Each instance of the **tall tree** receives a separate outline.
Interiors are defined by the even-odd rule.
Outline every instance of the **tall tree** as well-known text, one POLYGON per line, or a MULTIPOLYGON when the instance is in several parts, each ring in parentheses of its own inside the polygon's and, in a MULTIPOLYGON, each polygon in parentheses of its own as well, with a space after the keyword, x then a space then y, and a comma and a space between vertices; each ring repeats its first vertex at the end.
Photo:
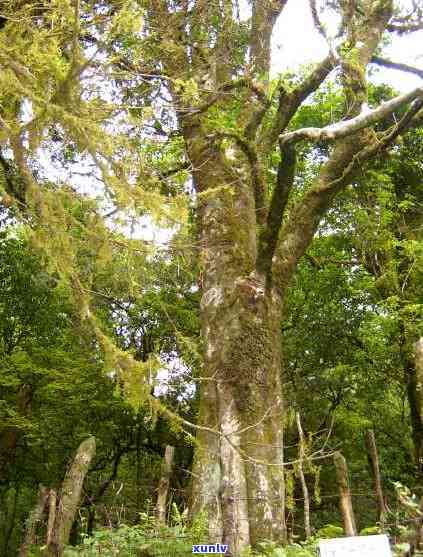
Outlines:
MULTIPOLYGON (((336 37, 328 37, 315 1, 310 2, 317 29, 328 38, 331 53, 305 76, 291 82, 281 79, 274 92, 269 83, 272 32, 288 0, 252 0, 248 17, 241 16, 238 1, 143 0, 119 10, 115 2, 66 4, 67 18, 25 2, 23 10, 32 10, 24 32, 19 29, 19 61, 7 45, 8 32, 17 31, 12 20, 2 30, 6 46, 0 62, 13 82, 2 86, 14 101, 1 106, 1 140, 8 148, 3 166, 6 193, 43 223, 52 216, 47 210, 32 159, 46 129, 53 125, 76 143, 75 149, 88 153, 101 172, 107 188, 114 190, 113 203, 130 207, 129 199, 138 200, 141 184, 148 192, 158 155, 149 156, 154 169, 146 172, 148 133, 162 138, 156 152, 164 152, 169 141, 181 158, 181 166, 162 172, 160 178, 189 169, 195 190, 195 219, 198 226, 202 297, 200 311, 204 355, 193 488, 194 509, 207 508, 211 536, 228 544, 236 556, 244 546, 266 539, 285 540, 283 452, 284 395, 281 383, 282 349, 280 324, 288 285, 319 224, 338 193, 352 182, 367 161, 380 154, 410 127, 421 123, 423 99, 420 87, 369 110, 366 71, 387 30, 413 31, 420 23, 396 15, 394 0, 333 1, 328 6, 342 21, 336 37), (293 130, 296 111, 336 67, 345 97, 340 122, 293 130), (114 111, 91 96, 97 81, 82 80, 88 67, 101 68, 101 56, 93 62, 92 49, 97 48, 110 57, 96 79, 110 84, 110 70, 119 91, 111 93, 124 106, 114 111), (303 179, 296 155, 299 141, 328 144, 316 177, 309 184, 303 179), (51 63, 37 57, 36 47, 26 54, 23 47, 32 39, 39 49, 44 40, 51 49, 51 63), (112 113, 117 132, 115 142, 108 140, 112 113), (30 103, 35 118, 26 122, 25 102, 30 103), (136 28, 133 23, 141 13, 144 23, 136 28), (149 109, 140 119, 137 115, 140 106, 149 109), (272 159, 277 161, 277 176, 273 177, 272 159), (53 24, 55 31, 53 42, 48 36, 53 24), (133 145, 139 146, 138 157, 133 155, 133 145), (128 120, 121 125, 122 109, 128 120)), ((58 268, 69 276, 66 266, 76 264, 69 256, 58 268)), ((86 318, 93 320, 86 300, 82 304, 86 318)), ((83 276, 71 281, 80 292, 83 276)), ((57 202, 53 194, 48 206, 57 202)))

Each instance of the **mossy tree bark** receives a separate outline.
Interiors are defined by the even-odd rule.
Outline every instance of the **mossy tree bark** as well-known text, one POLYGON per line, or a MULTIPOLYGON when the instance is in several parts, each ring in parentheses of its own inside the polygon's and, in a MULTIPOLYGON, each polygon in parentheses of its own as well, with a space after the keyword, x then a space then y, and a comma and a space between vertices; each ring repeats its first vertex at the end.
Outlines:
POLYGON ((274 24, 287 2, 267 0, 253 2, 248 48, 250 55, 248 69, 245 65, 245 51, 238 50, 237 33, 241 27, 231 1, 216 3, 194 2, 191 9, 184 3, 174 11, 165 0, 160 0, 146 14, 149 29, 167 45, 160 54, 163 73, 170 78, 169 85, 185 147, 186 160, 190 163, 198 203, 196 215, 200 231, 200 264, 202 279, 201 321, 204 356, 198 424, 198 443, 193 471, 192 512, 207 509, 211 541, 224 541, 236 556, 244 546, 266 539, 285 541, 283 455, 284 404, 281 382, 282 345, 280 331, 285 293, 298 262, 309 246, 321 220, 339 191, 349 184, 364 163, 389 145, 411 122, 419 107, 415 106, 392 132, 379 137, 367 127, 382 118, 383 111, 373 113, 362 126, 347 121, 358 116, 367 100, 366 68, 392 15, 392 0, 367 1, 363 13, 343 13, 345 52, 330 55, 289 92, 281 85, 276 112, 269 121, 268 73, 270 66, 270 39, 274 24), (345 120, 329 139, 333 144, 329 158, 307 192, 291 202, 288 215, 286 209, 295 185, 296 161, 295 146, 289 141, 280 140, 280 162, 276 179, 272 182, 265 173, 269 158, 300 105, 318 87, 338 63, 341 69, 345 98, 345 120), (210 116, 216 106, 221 114, 228 114, 235 99, 240 105, 234 126, 227 126, 210 116), (189 82, 193 94, 174 85, 175 80, 189 82))
MULTIPOLYGON (((282 349, 280 325, 287 288, 300 258, 304 255, 335 196, 349 184, 367 161, 391 145, 394 140, 415 122, 423 102, 419 91, 388 106, 407 107, 402 118, 389 120, 385 110, 373 111, 370 117, 356 119, 368 105, 366 70, 393 15, 393 0, 363 0, 360 10, 351 9, 351 2, 337 2, 340 13, 339 48, 294 84, 281 81, 274 95, 269 92, 271 34, 287 0, 253 0, 250 21, 244 21, 232 0, 209 1, 157 0, 139 2, 145 10, 141 48, 135 48, 133 56, 117 44, 111 49, 114 63, 134 74, 134 95, 143 95, 140 83, 151 83, 157 99, 167 97, 159 112, 171 105, 163 121, 170 128, 168 140, 180 135, 185 149, 181 168, 190 167, 196 192, 196 219, 200 232, 200 260, 202 279, 201 321, 204 359, 198 427, 198 444, 194 466, 193 507, 208 510, 211 540, 227 542, 235 555, 244 547, 264 539, 285 541, 283 461, 283 432, 284 410, 281 376, 282 349), (328 134, 297 132, 296 138, 327 141, 327 156, 311 184, 302 176, 296 181, 296 142, 285 132, 301 104, 318 88, 335 66, 339 71, 346 104, 340 124, 328 134), (276 176, 266 170, 277 162, 276 176)), ((28 193, 37 189, 28 155, 11 128, 8 138, 12 154, 28 193)))

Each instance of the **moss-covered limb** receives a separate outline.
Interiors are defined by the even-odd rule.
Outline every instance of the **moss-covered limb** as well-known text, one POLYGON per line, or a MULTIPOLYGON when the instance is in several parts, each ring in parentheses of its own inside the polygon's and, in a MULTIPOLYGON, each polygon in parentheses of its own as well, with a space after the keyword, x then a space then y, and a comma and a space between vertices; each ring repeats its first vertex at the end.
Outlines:
POLYGON ((270 67, 270 54, 271 38, 274 26, 278 17, 285 7, 287 0, 257 0, 253 2, 253 10, 251 24, 250 46, 251 50, 250 54, 252 67, 254 74, 261 77, 268 74, 270 67))
POLYGON ((348 476, 348 470, 346 461, 343 455, 338 450, 334 455, 334 462, 339 491, 340 493, 340 506, 344 524, 344 529, 347 536, 357 536, 357 530, 353 510, 350 490, 348 476))
POLYGON ((309 246, 318 227, 320 220, 329 207, 334 196, 344 187, 348 184, 358 167, 360 161, 355 156, 357 146, 354 141, 348 139, 337 145, 331 158, 322 169, 316 183, 292 209, 287 220, 283 225, 280 232, 278 242, 272 264, 272 282, 283 294, 296 268, 298 262, 309 246))
POLYGON ((335 68, 337 61, 333 54, 329 54, 324 60, 314 67, 311 71, 298 86, 288 93, 283 87, 280 90, 277 113, 268 131, 264 129, 258 142, 264 154, 270 153, 278 139, 280 134, 285 130, 298 109, 301 105, 324 81, 331 71, 335 68))
POLYGON ((283 293, 295 269, 298 261, 306 251, 316 231, 321 218, 327 211, 335 195, 351 182, 356 172, 360 170, 364 164, 377 154, 387 149, 401 133, 414 126, 415 118, 419 118, 423 104, 423 98, 416 98, 401 120, 386 133, 376 137, 369 137, 366 132, 339 140, 328 163, 324 165, 314 187, 308 191, 305 195, 293 208, 288 219, 279 236, 279 243, 273 262, 273 279, 283 293))
MULTIPOLYGON (((287 221, 281 229, 272 268, 274 283, 279 285, 281 292, 285 289, 295 269, 299 259, 303 255, 310 244, 321 219, 329 207, 335 195, 349 183, 361 165, 389 144, 398 131, 393 129, 392 134, 381 141, 377 140, 365 128, 360 131, 354 130, 349 134, 336 140, 331 157, 321 170, 315 184, 293 208, 287 221)), ((349 22, 349 35, 353 45, 357 42, 357 46, 348 49, 343 54, 343 84, 347 100, 345 112, 347 116, 355 116, 361 112, 362 106, 367 99, 367 87, 365 79, 365 69, 381 39, 392 9, 392 2, 388 0, 381 0, 372 3, 372 8, 358 27, 355 20, 349 22)), ((411 126, 411 116, 407 122, 403 119, 401 127, 411 126)), ((410 114, 415 114, 418 107, 410 107, 410 114)))
POLYGON ((213 138, 220 139, 225 139, 232 140, 240 150, 239 155, 235 152, 230 152, 230 161, 239 160, 239 156, 242 154, 246 157, 249 167, 250 180, 255 202, 256 223, 260 226, 265 225, 267 214, 267 187, 265 183, 263 166, 259 158, 258 152, 254 143, 241 135, 234 132, 219 131, 213 134, 213 138))
POLYGON ((30 513, 26 523, 24 538, 19 551, 19 557, 28 557, 32 546, 36 544, 36 535, 38 526, 42 520, 49 494, 49 490, 41 484, 39 487, 38 496, 34 507, 30 513))
POLYGON ((423 97, 423 86, 420 86, 407 93, 400 95, 382 104, 378 107, 360 114, 356 117, 321 128, 303 128, 283 135, 280 140, 282 144, 293 143, 303 140, 321 141, 328 140, 332 141, 355 133, 390 116, 398 109, 416 99, 423 97))
POLYGON ((367 103, 368 97, 366 74, 366 69, 393 14, 393 0, 382 0, 372 1, 368 0, 365 4, 363 12, 355 10, 351 13, 348 3, 344 3, 343 18, 345 23, 347 40, 339 50, 342 70, 341 78, 346 98, 346 113, 348 117, 358 115, 361 111, 363 104, 367 103))
POLYGON ((90 437, 82 442, 78 448, 74 459, 69 469, 64 478, 61 490, 59 505, 55 519, 54 531, 51 542, 47 547, 48 554, 52 557, 60 557, 63 555, 64 547, 68 542, 71 529, 80 501, 83 484, 91 462, 95 455, 96 447, 95 437, 90 437))
POLYGON ((257 260, 257 269, 271 279, 270 273, 272 265, 272 260, 277 244, 285 208, 288 201, 289 195, 294 182, 296 166, 296 154, 295 149, 289 145, 285 146, 281 145, 281 160, 278 167, 276 186, 271 198, 268 214, 267 221, 260 235, 257 260))

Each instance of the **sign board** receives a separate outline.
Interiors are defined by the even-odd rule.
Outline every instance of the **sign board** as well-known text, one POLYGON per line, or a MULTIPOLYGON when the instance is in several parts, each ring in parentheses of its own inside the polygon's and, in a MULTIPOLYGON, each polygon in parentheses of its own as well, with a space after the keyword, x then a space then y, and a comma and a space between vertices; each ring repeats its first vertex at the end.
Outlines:
POLYGON ((375 535, 371 536, 362 536, 338 538, 323 540, 319 541, 320 553, 321 557, 392 557, 388 537, 385 535, 375 535))

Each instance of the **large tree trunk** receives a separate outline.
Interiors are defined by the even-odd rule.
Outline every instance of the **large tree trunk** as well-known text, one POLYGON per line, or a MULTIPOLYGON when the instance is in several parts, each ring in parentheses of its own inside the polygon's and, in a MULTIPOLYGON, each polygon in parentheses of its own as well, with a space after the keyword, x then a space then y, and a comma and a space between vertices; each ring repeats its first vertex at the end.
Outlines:
POLYGON ((204 276, 201 306, 202 335, 204 346, 204 366, 199 417, 200 429, 194 467, 193 504, 194 512, 205 507, 209 515, 210 539, 228 544, 232 554, 237 555, 243 546, 265 539, 285 540, 282 431, 283 427, 283 409, 280 379, 281 355, 280 321, 281 317, 281 300, 272 288, 266 288, 264 277, 254 271, 256 254, 256 226, 251 186, 245 178, 241 162, 235 171, 225 155, 197 139, 192 141, 190 155, 197 170, 194 174, 201 198, 200 208, 202 244, 201 262, 204 276), (235 182, 236 195, 231 191, 235 182))
POLYGON ((53 557, 62 557, 64 548, 69 539, 72 526, 81 497, 82 487, 91 462, 95 455, 96 445, 94 437, 90 437, 80 444, 73 462, 65 476, 62 486, 59 504, 55 518, 54 528, 50 543, 47 545, 48 554, 53 557))
MULTIPOLYGON (((181 24, 182 13, 169 10, 165 1, 148 13, 153 30, 174 45, 171 56, 165 52, 162 61, 167 75, 180 79, 194 79, 201 98, 190 103, 174 86, 170 85, 186 149, 186 160, 191 164, 198 205, 196 215, 200 231, 200 266, 202 278, 201 322, 204 358, 200 397, 198 446, 194 464, 193 511, 204 508, 208 511, 211 540, 227 543, 232 554, 238 555, 242 547, 266 539, 285 541, 283 457, 283 395, 281 387, 281 343, 280 328, 285 291, 299 261, 312 241, 320 221, 337 193, 347 186, 364 162, 392 140, 393 135, 383 144, 364 128, 375 118, 383 117, 381 112, 338 126, 331 136, 335 146, 312 186, 291 207, 288 215, 284 215, 296 173, 295 142, 282 141, 285 130, 300 104, 316 89, 327 74, 321 67, 312 72, 291 94, 282 90, 276 117, 270 126, 260 126, 269 107, 266 75, 270 68, 270 46, 273 26, 286 1, 253 3, 249 49, 250 60, 245 83, 235 79, 240 69, 232 56, 228 30, 233 28, 232 2, 223 2, 227 9, 222 11, 222 30, 217 39, 208 32, 214 28, 208 3, 195 3, 189 24, 181 24), (227 91, 233 91, 242 105, 235 123, 227 125, 206 112, 216 106, 226 111, 232 98, 227 91), (265 167, 279 136, 281 157, 277 175, 270 185, 265 167), (201 21, 201 38, 187 55, 184 30, 201 21), (182 34, 176 40, 173 26, 182 34)), ((358 27, 354 15, 343 13, 348 23, 351 43, 355 45, 354 63, 342 60, 342 74, 348 109, 345 115, 352 120, 359 115, 368 99, 365 70, 392 13, 392 0, 369 3, 366 19, 358 27)))

